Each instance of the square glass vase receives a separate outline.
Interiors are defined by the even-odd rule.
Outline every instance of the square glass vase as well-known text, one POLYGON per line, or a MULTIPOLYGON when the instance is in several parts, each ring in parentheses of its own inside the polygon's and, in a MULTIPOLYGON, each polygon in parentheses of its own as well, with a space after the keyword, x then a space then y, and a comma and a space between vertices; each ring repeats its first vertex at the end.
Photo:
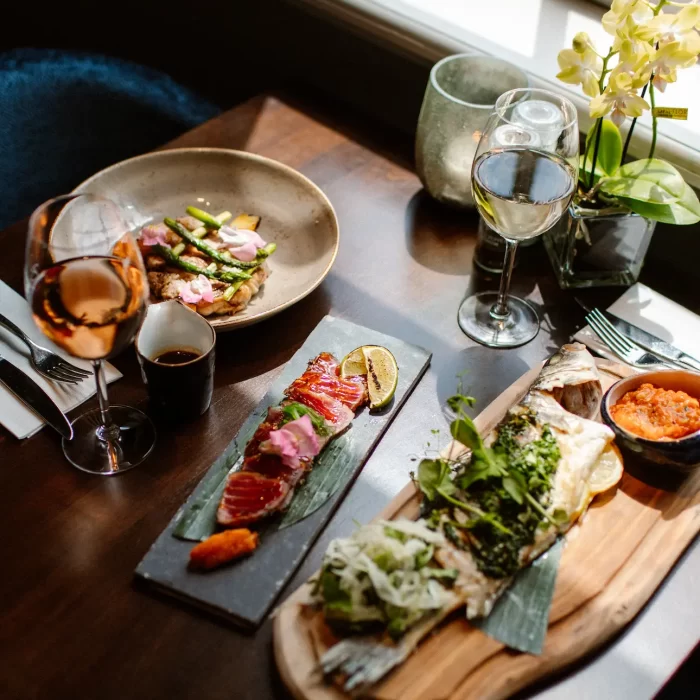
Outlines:
POLYGON ((555 226, 544 234, 544 243, 561 289, 603 286, 630 286, 638 280, 656 223, 641 216, 619 208, 591 209, 572 204, 567 213, 555 226))

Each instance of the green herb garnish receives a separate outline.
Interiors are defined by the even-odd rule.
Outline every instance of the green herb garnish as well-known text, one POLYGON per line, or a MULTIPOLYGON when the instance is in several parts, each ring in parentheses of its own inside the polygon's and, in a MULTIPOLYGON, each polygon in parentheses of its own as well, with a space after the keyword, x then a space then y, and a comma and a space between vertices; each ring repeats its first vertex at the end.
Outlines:
POLYGON ((322 416, 312 409, 300 403, 293 402, 280 407, 282 408, 283 418, 280 424, 280 427, 290 422, 298 419, 305 415, 309 417, 315 432, 320 436, 324 437, 330 435, 332 431, 327 425, 322 416))
POLYGON ((474 398, 462 395, 461 391, 447 401, 456 416, 450 426, 452 437, 471 450, 471 460, 466 464, 438 458, 422 460, 417 471, 417 483, 424 495, 424 512, 431 522, 440 524, 447 538, 458 547, 470 550, 482 572, 494 578, 511 576, 520 566, 520 552, 523 547, 533 543, 536 529, 545 521, 555 525, 566 521, 566 513, 560 510, 549 516, 542 504, 551 488, 551 476, 556 469, 561 456, 556 439, 549 426, 545 424, 537 440, 525 441, 522 436, 535 424, 535 417, 531 412, 525 411, 512 415, 499 429, 498 437, 491 446, 487 447, 466 410, 474 405, 474 398), (465 522, 463 514, 460 521, 450 516, 456 509, 471 516, 465 522))

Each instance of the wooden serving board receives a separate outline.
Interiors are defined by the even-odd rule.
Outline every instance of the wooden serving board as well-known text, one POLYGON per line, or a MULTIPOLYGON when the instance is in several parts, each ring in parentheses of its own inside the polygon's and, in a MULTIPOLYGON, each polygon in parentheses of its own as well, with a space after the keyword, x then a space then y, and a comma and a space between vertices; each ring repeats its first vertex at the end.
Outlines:
MULTIPOLYGON (((513 651, 468 624, 460 610, 423 642, 412 656, 378 685, 371 697, 381 700, 494 700, 505 698, 595 650, 620 631, 638 613, 700 530, 700 470, 670 491, 654 487, 630 474, 639 470, 627 462, 624 476, 616 489, 595 499, 582 524, 569 531, 559 570, 543 654, 536 656, 513 651)), ((320 615, 303 607, 310 590, 308 583, 293 594, 278 611, 274 624, 274 650, 281 677, 298 700, 342 700, 347 695, 323 683, 315 669, 325 630, 320 615)), ((536 368, 527 373, 495 400, 474 421, 482 434, 489 431, 527 390, 540 370, 536 368)), ((419 496, 410 482, 378 517, 386 519, 418 516, 419 496)), ((598 360, 604 390, 631 369, 598 360)))

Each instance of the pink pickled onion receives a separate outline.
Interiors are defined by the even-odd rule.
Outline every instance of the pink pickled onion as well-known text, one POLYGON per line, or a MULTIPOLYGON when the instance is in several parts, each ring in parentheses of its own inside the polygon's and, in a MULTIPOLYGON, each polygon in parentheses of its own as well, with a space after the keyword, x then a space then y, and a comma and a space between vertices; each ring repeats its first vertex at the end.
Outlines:
POLYGON ((266 243, 257 232, 245 229, 236 229, 227 226, 223 226, 219 229, 218 234, 224 245, 233 256, 242 261, 249 262, 255 259, 258 250, 266 245, 266 243))
POLYGON ((247 243, 238 247, 228 248, 229 253, 234 257, 243 262, 251 262, 257 257, 257 249, 254 243, 247 243))
POLYGON ((260 444, 260 452, 279 455, 284 465, 293 468, 298 468, 301 464, 300 460, 315 457, 320 452, 320 444, 308 414, 286 424, 278 430, 271 431, 268 439, 260 444))
POLYGON ((179 293, 180 298, 187 303, 195 304, 203 300, 208 303, 212 303, 214 299, 211 283, 207 277, 200 274, 196 279, 184 285, 179 293))

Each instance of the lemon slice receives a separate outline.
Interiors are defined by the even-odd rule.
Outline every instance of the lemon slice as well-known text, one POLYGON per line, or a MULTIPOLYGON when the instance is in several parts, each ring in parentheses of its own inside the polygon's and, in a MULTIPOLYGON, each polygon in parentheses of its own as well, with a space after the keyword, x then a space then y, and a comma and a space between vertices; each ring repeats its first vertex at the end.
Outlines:
POLYGON ((610 444, 602 453, 595 466, 588 481, 588 485, 591 495, 596 495, 605 492, 617 484, 621 479, 623 472, 623 464, 621 456, 617 448, 614 444, 610 444))
POLYGON ((607 491, 617 484, 623 475, 623 461, 618 449, 614 444, 610 444, 605 449, 595 464, 588 480, 584 483, 578 507, 573 511, 573 520, 577 520, 588 507, 595 496, 607 491))
POLYGON ((343 378, 367 374, 367 368, 363 351, 363 347, 377 347, 375 346, 363 346, 357 348, 344 357, 340 365, 340 376, 343 378))
POLYGON ((398 381, 398 366, 392 353, 386 348, 379 346, 363 346, 362 350, 367 371, 367 382, 370 401, 370 409, 377 409, 386 406, 394 396, 398 381))

